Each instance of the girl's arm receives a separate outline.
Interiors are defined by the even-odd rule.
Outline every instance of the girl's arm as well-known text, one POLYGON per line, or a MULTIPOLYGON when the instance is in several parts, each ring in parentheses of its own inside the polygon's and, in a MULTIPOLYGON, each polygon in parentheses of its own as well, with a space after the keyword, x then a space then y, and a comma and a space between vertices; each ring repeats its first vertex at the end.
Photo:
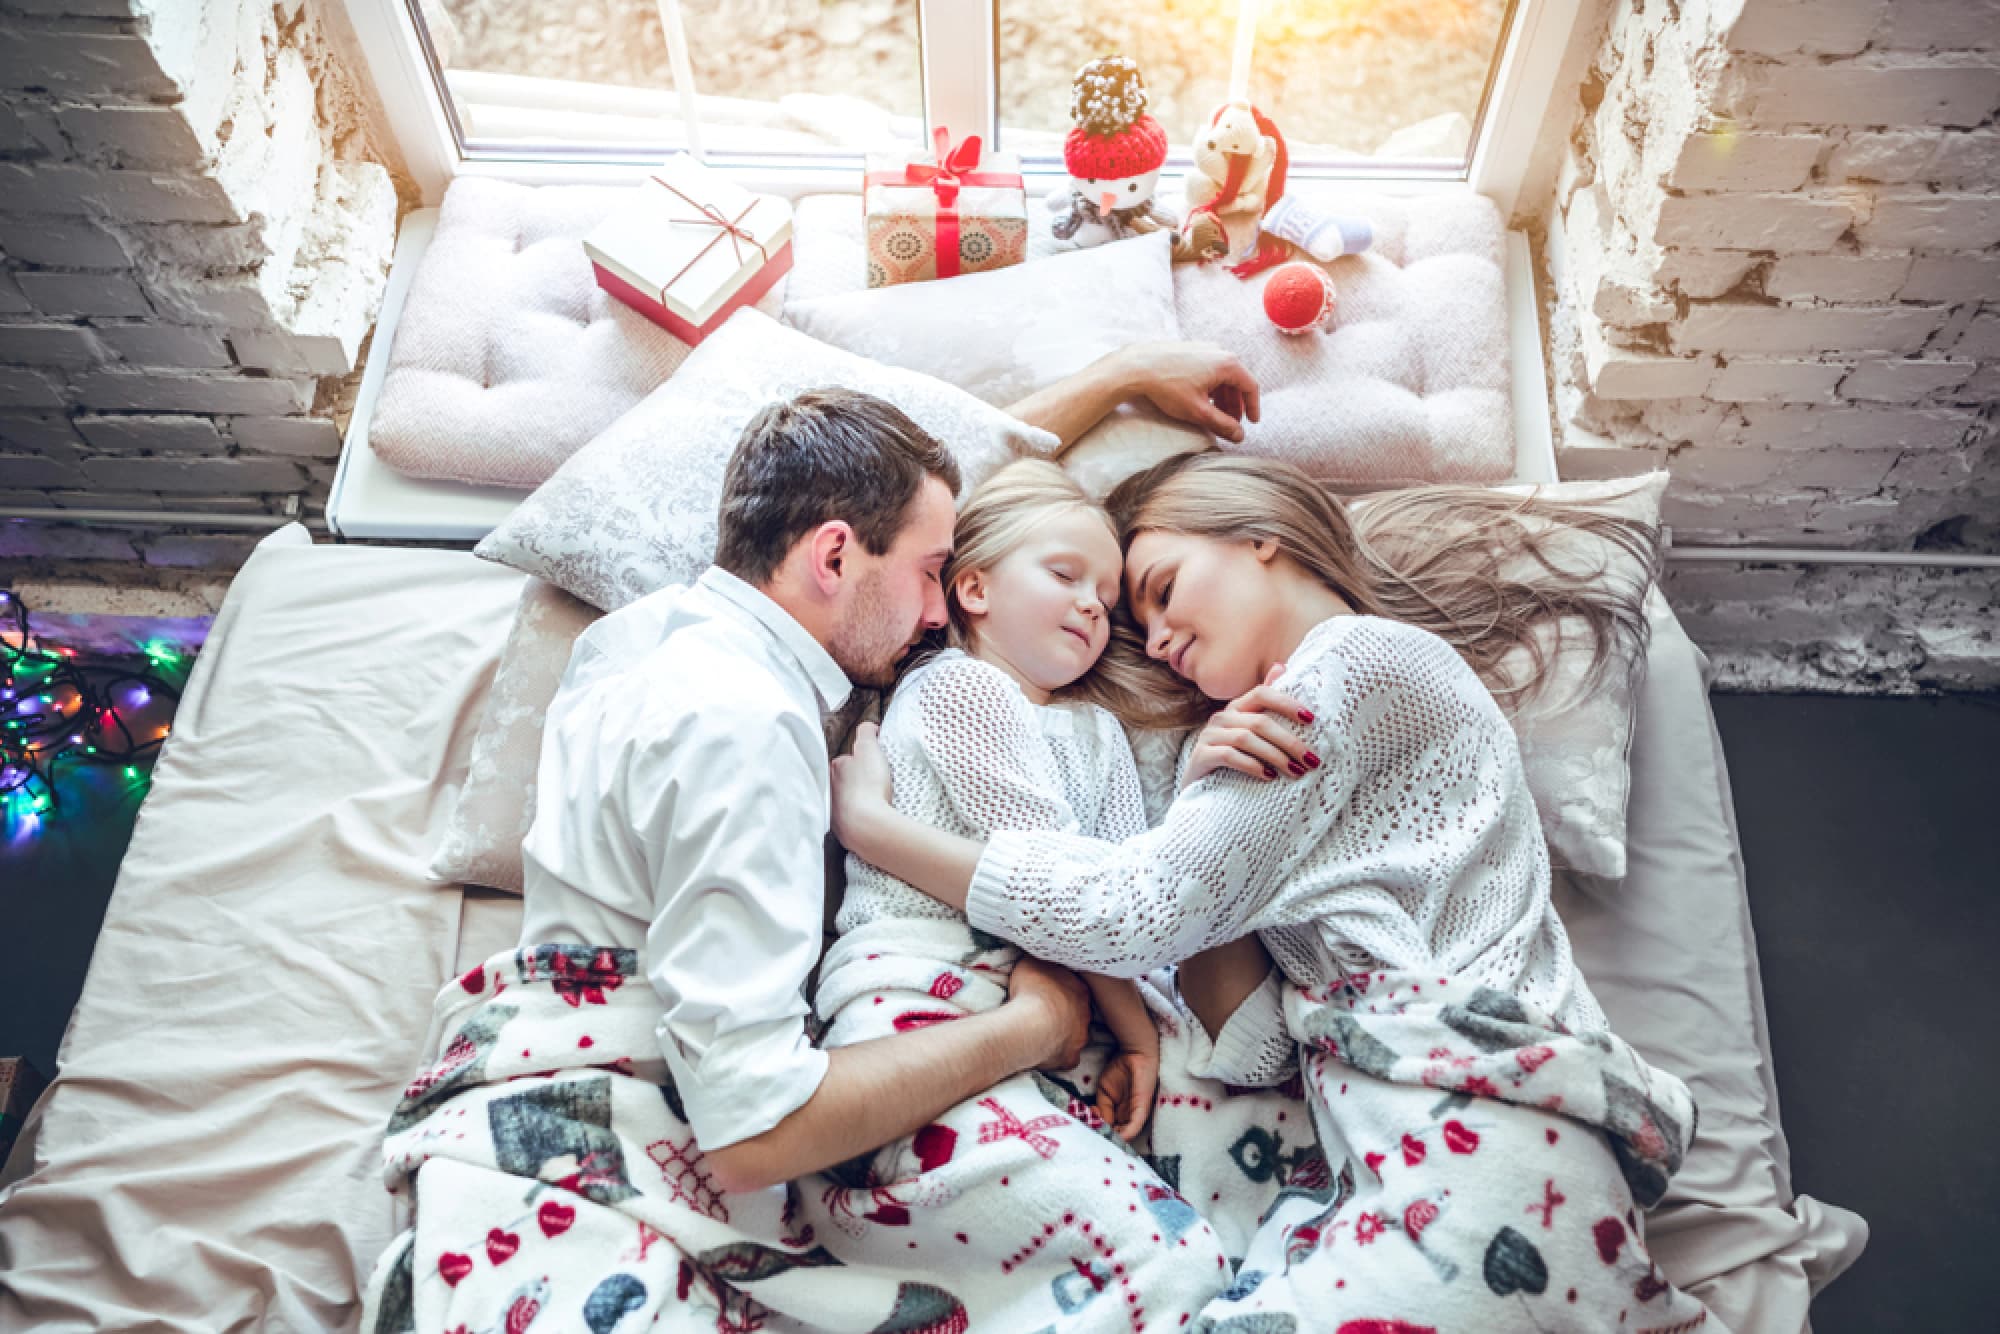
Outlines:
POLYGON ((1134 981, 1083 973, 1101 1015, 1119 1041, 1119 1051, 1104 1065, 1095 1105, 1099 1115, 1126 1141, 1134 1139, 1146 1125, 1157 1099, 1160 1065, 1159 1031, 1134 981))
POLYGON ((1081 975, 1089 986, 1100 1014, 1123 1050, 1158 1052, 1158 1029, 1140 994, 1136 983, 1132 980, 1087 973, 1081 975))

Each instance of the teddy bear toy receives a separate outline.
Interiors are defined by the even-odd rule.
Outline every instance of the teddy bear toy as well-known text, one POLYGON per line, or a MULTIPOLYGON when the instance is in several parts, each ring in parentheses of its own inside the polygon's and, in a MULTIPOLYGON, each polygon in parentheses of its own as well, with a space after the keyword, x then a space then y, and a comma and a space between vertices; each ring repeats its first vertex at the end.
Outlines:
POLYGON ((1283 135, 1267 115, 1240 98, 1223 103, 1195 139, 1192 152, 1195 167, 1184 183, 1190 208, 1175 255, 1203 261, 1228 260, 1231 273, 1245 279, 1294 257, 1293 247, 1323 262, 1370 248, 1373 228, 1362 218, 1332 214, 1285 191, 1289 152, 1283 135))
POLYGON ((1289 257, 1283 241, 1263 234, 1261 224, 1265 210, 1283 196, 1288 159, 1285 141, 1274 123, 1246 100, 1232 99, 1218 107, 1192 145, 1193 167, 1184 184, 1189 211, 1182 228, 1185 249, 1202 262, 1222 258, 1237 276, 1246 278, 1289 257))
POLYGON ((1135 63, 1120 54, 1086 63, 1073 80, 1071 112, 1075 125, 1064 141, 1064 161, 1070 176, 1067 190, 1051 192, 1046 203, 1055 216, 1050 231, 1058 239, 1081 248, 1156 231, 1174 232, 1178 240, 1178 219, 1155 199, 1155 190, 1169 151, 1166 135, 1156 120, 1146 113, 1149 95, 1135 63))

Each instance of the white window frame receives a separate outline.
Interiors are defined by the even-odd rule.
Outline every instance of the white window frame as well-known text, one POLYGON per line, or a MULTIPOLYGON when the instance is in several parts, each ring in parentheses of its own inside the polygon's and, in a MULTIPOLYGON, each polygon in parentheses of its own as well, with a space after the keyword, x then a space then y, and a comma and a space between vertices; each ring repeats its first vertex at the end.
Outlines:
MULTIPOLYGON (((438 204, 448 183, 458 175, 490 176, 531 184, 620 184, 639 179, 647 166, 636 162, 464 156, 405 0, 341 0, 410 172, 428 204, 438 204)), ((1515 0, 1515 16, 1480 118, 1469 170, 1463 175, 1415 165, 1371 165, 1367 170, 1294 168, 1293 179, 1353 181, 1393 194, 1470 191, 1488 196, 1510 217, 1554 88, 1555 77, 1580 10, 1580 0, 1515 0)), ((997 0, 919 0, 919 36, 925 124, 948 126, 955 139, 974 132, 993 144, 998 122, 997 0)), ((793 158, 708 151, 708 164, 737 176, 746 187, 794 197, 806 193, 856 190, 859 160, 854 155, 828 154, 793 158)), ((1031 194, 1038 194, 1064 176, 1059 161, 1031 159, 1023 163, 1031 194)))

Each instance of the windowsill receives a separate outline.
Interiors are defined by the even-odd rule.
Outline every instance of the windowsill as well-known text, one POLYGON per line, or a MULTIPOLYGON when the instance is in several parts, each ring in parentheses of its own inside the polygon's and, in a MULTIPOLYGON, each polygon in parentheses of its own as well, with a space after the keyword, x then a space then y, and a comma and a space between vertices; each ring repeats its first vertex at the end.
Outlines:
MULTIPOLYGON (((439 210, 424 208, 403 219, 386 291, 326 509, 328 528, 339 538, 476 543, 500 523, 527 493, 518 490, 412 479, 383 464, 368 445, 368 426, 386 374, 394 338, 413 276, 434 232, 439 210)), ((1505 272, 1511 360, 1512 402, 1516 455, 1512 482, 1551 482, 1557 480, 1546 398, 1543 350, 1527 237, 1517 231, 1506 234, 1505 272)), ((852 192, 853 172, 838 172, 833 192, 852 192)))

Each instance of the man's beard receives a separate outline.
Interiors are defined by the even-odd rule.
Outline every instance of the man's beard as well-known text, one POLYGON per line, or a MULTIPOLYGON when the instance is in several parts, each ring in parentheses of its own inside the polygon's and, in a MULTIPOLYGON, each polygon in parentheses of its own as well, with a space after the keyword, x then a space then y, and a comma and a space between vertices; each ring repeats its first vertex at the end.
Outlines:
POLYGON ((856 685, 884 690, 894 684, 897 664, 910 645, 913 628, 893 625, 889 601, 883 590, 883 576, 873 572, 862 577, 847 617, 834 629, 827 647, 830 655, 856 685))

